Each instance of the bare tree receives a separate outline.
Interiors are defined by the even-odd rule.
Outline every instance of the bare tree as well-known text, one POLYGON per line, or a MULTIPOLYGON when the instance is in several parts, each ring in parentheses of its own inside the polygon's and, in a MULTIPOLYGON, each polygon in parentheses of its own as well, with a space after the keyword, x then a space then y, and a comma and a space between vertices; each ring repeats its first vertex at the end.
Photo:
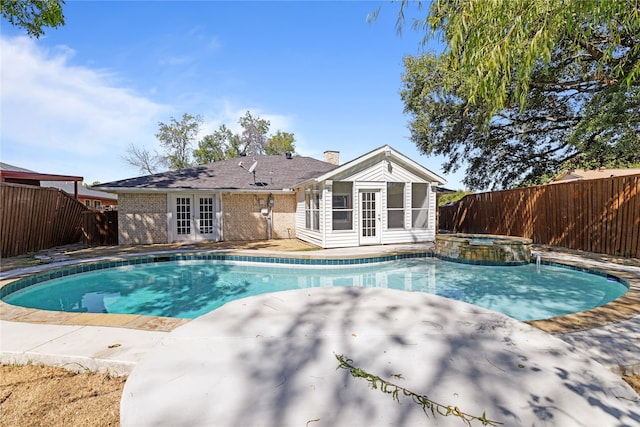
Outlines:
POLYGON ((128 146, 126 154, 121 157, 126 163, 137 168, 143 173, 152 174, 156 173, 161 165, 164 163, 164 159, 156 153, 151 153, 144 147, 137 147, 132 143, 128 146))

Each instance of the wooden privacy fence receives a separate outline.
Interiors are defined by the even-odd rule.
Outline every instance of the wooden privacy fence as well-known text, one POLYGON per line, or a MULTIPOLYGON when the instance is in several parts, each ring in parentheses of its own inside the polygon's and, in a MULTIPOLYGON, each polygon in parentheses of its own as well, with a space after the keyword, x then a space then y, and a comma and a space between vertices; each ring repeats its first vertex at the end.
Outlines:
POLYGON ((50 248, 56 246, 79 242, 82 235, 82 212, 89 210, 84 205, 62 191, 57 189, 5 183, 0 183, 0 257, 9 257, 50 248))
POLYGON ((93 211, 85 211, 82 216, 83 224, 82 228, 83 232, 83 241, 85 246, 118 245, 118 211, 107 211, 103 212, 93 211))
POLYGON ((455 205, 439 207, 439 229, 455 232, 511 235, 531 238, 535 243, 618 256, 640 258, 640 175, 632 175, 593 180, 577 181, 510 190, 467 195, 455 205))

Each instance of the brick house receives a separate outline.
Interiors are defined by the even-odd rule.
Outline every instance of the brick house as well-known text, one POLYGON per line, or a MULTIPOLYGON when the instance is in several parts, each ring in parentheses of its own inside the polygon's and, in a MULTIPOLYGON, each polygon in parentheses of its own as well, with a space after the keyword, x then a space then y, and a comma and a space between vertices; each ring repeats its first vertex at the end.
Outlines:
POLYGON ((431 241, 435 239, 436 220, 435 187, 445 183, 443 179, 389 146, 385 145, 343 165, 338 164, 338 152, 326 151, 324 161, 302 156, 252 156, 221 161, 194 167, 96 185, 97 190, 117 193, 119 214, 119 244, 142 244, 205 240, 252 240, 298 238, 321 247, 347 247, 360 245, 431 241))

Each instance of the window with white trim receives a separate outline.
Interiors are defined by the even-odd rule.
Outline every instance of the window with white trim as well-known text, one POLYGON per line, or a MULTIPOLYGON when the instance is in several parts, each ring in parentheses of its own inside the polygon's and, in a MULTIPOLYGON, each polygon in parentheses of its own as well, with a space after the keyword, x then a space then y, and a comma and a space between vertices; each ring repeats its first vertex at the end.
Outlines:
POLYGON ((428 219, 429 191, 429 185, 425 183, 412 183, 412 228, 423 229, 428 228, 428 219))
POLYGON ((191 197, 176 197, 176 230, 178 235, 187 235, 191 234, 191 197))
POLYGON ((199 197, 199 218, 200 232, 203 234, 212 234, 214 230, 214 201, 213 197, 199 197))
POLYGON ((404 206, 404 190, 405 184, 402 182, 387 182, 387 229, 400 229, 404 228, 404 215, 405 211, 404 206))
POLYGON ((353 182, 333 181, 332 198, 332 230, 353 230, 353 182))
POLYGON ((305 228, 313 230, 319 230, 320 217, 319 213, 320 199, 320 191, 315 187, 305 190, 305 228))

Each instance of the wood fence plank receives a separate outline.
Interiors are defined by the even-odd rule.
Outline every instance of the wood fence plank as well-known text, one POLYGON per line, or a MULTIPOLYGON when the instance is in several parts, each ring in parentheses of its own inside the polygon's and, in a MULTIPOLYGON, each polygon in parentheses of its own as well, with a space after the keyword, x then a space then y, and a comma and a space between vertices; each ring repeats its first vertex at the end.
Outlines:
POLYGON ((613 180, 615 191, 615 209, 614 213, 615 217, 615 231, 613 236, 614 240, 614 251, 616 255, 621 255, 623 251, 624 229, 623 225, 624 217, 623 201, 624 191, 624 179, 620 179, 618 180, 613 180))
POLYGON ((583 185, 580 189, 579 200, 580 204, 581 218, 582 219, 580 227, 581 232, 581 236, 580 240, 579 247, 584 248, 589 244, 589 238, 588 234, 589 226, 589 213, 588 209, 589 195, 589 187, 583 185))
POLYGON ((613 206, 613 192, 612 187, 611 180, 604 180, 605 184, 605 207, 604 211, 606 230, 604 234, 604 253, 612 254, 611 246, 612 230, 613 232, 611 210, 613 206))
POLYGON ((590 235, 590 240, 591 252, 598 252, 598 232, 599 212, 598 208, 599 198, 599 189, 597 185, 590 185, 590 227, 589 231, 590 235))
POLYGON ((0 189, 2 196, 2 208, 0 256, 5 257, 14 256, 49 248, 58 245, 78 242, 81 223, 81 212, 88 209, 86 207, 60 190, 15 184, 0 183, 0 189))
POLYGON ((603 214, 606 208, 604 204, 605 195, 604 194, 606 189, 603 181, 595 180, 593 184, 596 189, 594 196, 594 227, 593 231, 594 241, 594 252, 603 253, 605 252, 603 246, 603 237, 606 232, 606 219, 603 214))
MULTIPOLYGON (((631 207, 628 201, 631 200, 631 191, 632 177, 626 177, 622 182, 622 196, 621 196, 622 224, 631 223, 630 211, 631 207)), ((630 252, 629 248, 631 240, 631 236, 633 232, 631 227, 627 227, 621 231, 620 251, 623 257, 630 252)))
POLYGON ((550 239, 549 244, 553 245, 557 245, 558 243, 557 229, 560 225, 559 219, 560 213, 556 195, 554 191, 555 187, 551 187, 547 193, 548 195, 549 201, 547 209, 548 219, 547 225, 549 230, 550 235, 550 239), (552 227, 552 224, 557 226, 555 228, 552 227))
POLYGON ((440 224, 446 224, 450 231, 519 235, 531 238, 536 243, 629 257, 640 257, 640 174, 628 177, 616 177, 587 181, 555 184, 519 189, 467 195, 456 204, 439 210, 440 224))
POLYGON ((629 256, 640 258, 640 175, 633 176, 633 182, 631 183, 630 208, 630 218, 632 234, 631 235, 631 243, 629 249, 629 256))

